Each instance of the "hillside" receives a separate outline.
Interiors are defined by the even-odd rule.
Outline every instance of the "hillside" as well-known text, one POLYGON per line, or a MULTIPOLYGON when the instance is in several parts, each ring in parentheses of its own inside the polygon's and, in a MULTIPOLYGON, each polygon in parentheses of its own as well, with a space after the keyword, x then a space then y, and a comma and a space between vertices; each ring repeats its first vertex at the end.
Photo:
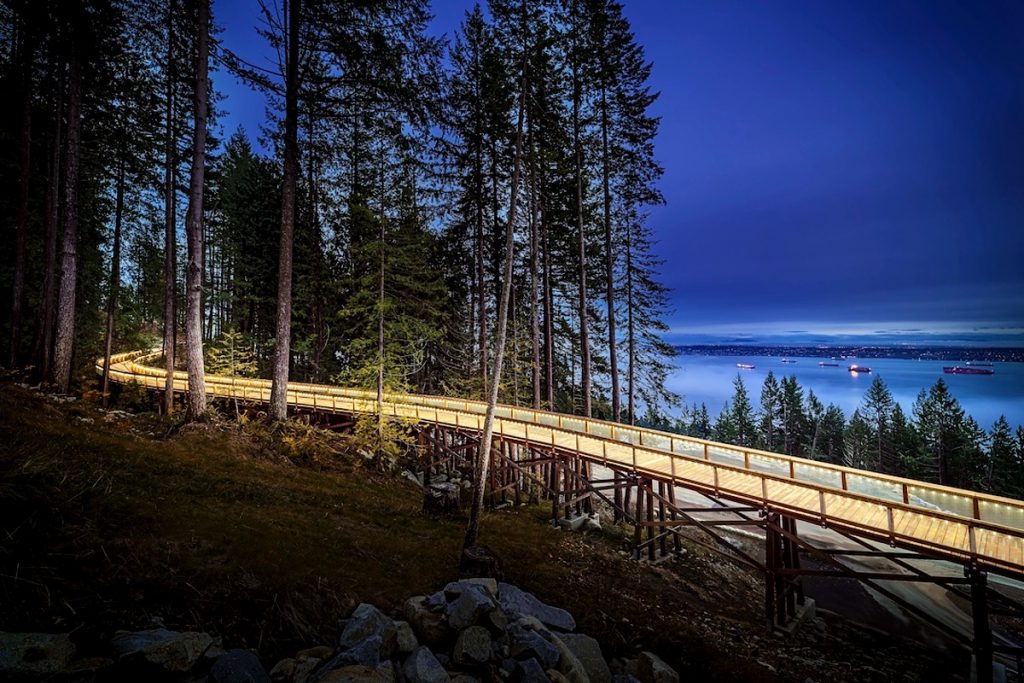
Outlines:
MULTIPOLYGON (((83 653, 120 628, 146 628, 157 622, 173 629, 204 631, 222 636, 227 646, 256 648, 268 667, 302 647, 336 641, 339 620, 362 601, 393 611, 410 595, 432 593, 454 578, 464 519, 435 519, 421 513, 422 493, 413 483, 368 469, 347 453, 342 437, 297 426, 281 428, 221 421, 189 429, 150 414, 104 413, 84 401, 60 402, 9 383, 0 392, 0 631, 70 632, 83 653)), ((683 673, 684 681, 846 681, 933 680, 967 668, 964 658, 892 638, 829 614, 785 638, 765 632, 762 613, 763 591, 759 578, 690 546, 680 559, 650 567, 627 559, 617 530, 572 535, 550 527, 547 507, 527 507, 486 514, 481 535, 503 561, 506 579, 577 616, 580 630, 596 637, 610 658, 652 649, 683 673)))

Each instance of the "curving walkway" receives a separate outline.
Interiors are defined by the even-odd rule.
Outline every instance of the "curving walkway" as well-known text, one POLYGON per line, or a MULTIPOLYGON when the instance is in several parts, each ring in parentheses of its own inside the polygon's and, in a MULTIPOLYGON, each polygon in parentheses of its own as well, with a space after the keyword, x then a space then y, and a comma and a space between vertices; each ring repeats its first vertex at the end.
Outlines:
MULTIPOLYGON (((1024 502, 865 471, 646 429, 546 411, 500 405, 496 413, 495 434, 504 439, 528 445, 537 450, 552 450, 579 456, 591 462, 632 470, 640 475, 721 498, 766 509, 870 539, 954 561, 974 564, 1002 575, 1024 579, 1024 502)), ((485 402, 420 395, 391 395, 382 406, 386 414, 420 423, 429 423, 470 432, 482 430, 485 402)), ((288 404, 304 410, 352 415, 378 412, 374 393, 341 387, 293 382, 289 384, 288 404)), ((165 370, 147 364, 161 352, 136 351, 113 356, 110 371, 112 381, 138 384, 154 389, 164 388, 165 370)), ((270 401, 271 381, 206 375, 207 392, 212 396, 264 403, 270 401)), ((175 372, 174 390, 187 392, 187 374, 175 372)), ((102 371, 102 359, 98 360, 97 371, 102 371)))

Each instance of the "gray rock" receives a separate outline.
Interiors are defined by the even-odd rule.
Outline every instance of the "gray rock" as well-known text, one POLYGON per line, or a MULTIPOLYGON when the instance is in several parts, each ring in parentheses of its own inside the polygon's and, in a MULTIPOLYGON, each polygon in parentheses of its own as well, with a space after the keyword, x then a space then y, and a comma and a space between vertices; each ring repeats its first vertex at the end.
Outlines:
POLYGON ((679 683, 680 679, 679 675, 675 670, 653 653, 645 651, 639 654, 637 670, 639 680, 643 683, 679 683))
POLYGON ((446 606, 446 613, 448 624, 452 629, 461 630, 477 623, 486 615, 497 608, 495 601, 484 588, 471 584, 465 584, 463 589, 455 600, 446 606))
POLYGON ((558 649, 559 655, 557 670, 571 683, 589 683, 589 677, 585 668, 579 660, 568 647, 566 644, 557 637, 552 637, 552 644, 558 649))
POLYGON ((293 658, 286 658, 276 663, 269 673, 270 679, 275 683, 286 683, 292 680, 296 670, 296 660, 293 658))
POLYGON ((410 624, 405 621, 395 621, 394 624, 396 632, 396 649, 399 654, 404 655, 408 655, 417 648, 419 644, 415 634, 410 624))
POLYGON ((270 683, 271 680, 257 657, 250 650, 234 649, 216 660, 210 671, 210 677, 211 683, 270 683))
POLYGON ((480 626, 470 626, 461 632, 456 641, 453 652, 453 660, 457 665, 470 667, 482 664, 488 661, 491 655, 491 640, 490 633, 484 628, 480 626))
POLYGON ((498 594, 498 588, 497 581, 492 578, 471 578, 449 583, 443 590, 445 597, 448 601, 452 601, 460 595, 466 586, 477 586, 482 588, 493 598, 497 598, 498 594))
POLYGON ((530 593, 526 592, 511 584, 505 583, 499 583, 499 599, 502 609, 510 615, 534 616, 540 621, 550 627, 563 631, 570 631, 575 630, 576 624, 571 614, 564 610, 550 606, 542 602, 530 593))
POLYGON ((382 645, 382 638, 378 635, 372 635, 359 642, 354 646, 340 652, 327 662, 310 677, 311 683, 327 680, 328 674, 339 669, 355 666, 360 666, 375 670, 380 665, 382 657, 381 649, 382 645))
POLYGON ((64 669, 75 654, 75 647, 67 634, 19 633, 8 633, 0 632, 0 679, 13 678, 20 676, 44 676, 56 673, 64 669))
POLYGON ((329 647, 325 646, 316 646, 298 651, 295 656, 295 659, 312 658, 321 660, 329 658, 333 654, 333 650, 329 647))
POLYGON ((422 475, 419 475, 409 470, 403 470, 400 476, 405 479, 416 485, 421 487, 423 486, 422 475))
POLYGON ((509 649, 510 655, 517 660, 536 659, 543 670, 557 667, 560 656, 558 648, 536 631, 512 627, 509 631, 510 642, 509 649))
POLYGON ((432 594, 426 598, 425 603, 428 608, 434 611, 436 611, 444 609, 447 603, 447 599, 445 595, 444 591, 439 591, 432 594))
POLYGON ((300 658, 295 661, 294 673, 291 679, 292 683, 308 683, 312 678, 313 674, 321 664, 322 660, 314 658, 300 658))
POLYGON ((432 652, 428 648, 420 646, 405 661, 402 670, 404 677, 408 683, 448 683, 450 679, 447 673, 432 652))
MULTIPOLYGON (((394 654, 397 638, 397 633, 393 621, 374 606, 366 603, 362 603, 356 607, 339 640, 339 647, 344 648, 351 648, 374 636, 381 638, 378 648, 381 658, 389 658, 394 654)), ((376 664, 367 664, 363 661, 354 661, 350 663, 365 664, 374 668, 376 664)))
POLYGON ((550 683, 550 679, 537 661, 533 659, 527 659, 518 663, 510 679, 511 683, 550 683))
POLYGON ((385 678, 381 673, 374 668, 362 665, 349 665, 329 672, 324 678, 320 679, 323 683, 388 683, 389 679, 385 678))
POLYGON ((557 636, 569 649, 582 665, 592 683, 612 683, 612 673, 606 661, 596 640, 584 634, 564 634, 557 636))
POLYGON ((408 599, 404 606, 404 617, 412 627, 420 643, 435 647, 442 645, 448 641, 450 632, 441 614, 431 611, 426 604, 426 599, 423 595, 408 599))
POLYGON ((137 632, 118 631, 110 641, 114 651, 124 660, 141 660, 170 672, 185 672, 190 670, 214 641, 207 633, 191 632, 176 632, 165 629, 153 629, 137 632))
POLYGON ((569 679, 564 675, 558 671, 553 669, 549 669, 546 673, 551 681, 551 683, 569 683, 569 679))
POLYGON ((615 674, 613 677, 613 683, 640 683, 639 679, 631 674, 625 673, 615 674))
POLYGON ((481 683, 479 678, 465 673, 460 673, 452 675, 451 679, 451 683, 481 683))

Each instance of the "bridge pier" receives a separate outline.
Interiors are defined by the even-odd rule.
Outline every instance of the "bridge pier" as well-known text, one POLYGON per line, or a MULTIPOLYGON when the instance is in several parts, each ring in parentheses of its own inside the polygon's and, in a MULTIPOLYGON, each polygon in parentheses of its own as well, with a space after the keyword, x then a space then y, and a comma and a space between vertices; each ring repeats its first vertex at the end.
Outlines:
POLYGON ((970 580, 970 587, 973 627, 973 637, 972 642, 974 670, 972 672, 972 680, 976 683, 993 683, 993 644, 991 628, 989 620, 989 606, 987 584, 987 573, 974 565, 967 565, 965 569, 965 574, 970 580))

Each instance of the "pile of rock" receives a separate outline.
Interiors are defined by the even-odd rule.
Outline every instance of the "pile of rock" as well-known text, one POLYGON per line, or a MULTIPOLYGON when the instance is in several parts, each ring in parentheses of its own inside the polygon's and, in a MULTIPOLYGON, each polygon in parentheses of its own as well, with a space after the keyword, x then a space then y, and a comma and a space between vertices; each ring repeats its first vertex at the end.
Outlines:
POLYGON ((574 632, 576 624, 569 612, 550 606, 515 586, 490 579, 469 579, 451 583, 434 595, 410 597, 397 621, 370 604, 360 604, 343 623, 337 648, 323 646, 304 649, 291 658, 281 660, 267 673, 256 654, 247 650, 224 650, 218 641, 206 633, 176 632, 161 628, 134 632, 117 632, 104 656, 75 659, 75 647, 67 634, 0 634, 0 680, 29 681, 58 679, 83 683, 111 680, 157 680, 186 683, 470 683, 481 681, 507 681, 514 683, 679 683, 678 673, 649 651, 634 659, 607 661, 594 638, 574 632))
POLYGON ((278 663, 269 674, 275 683, 389 683, 396 680, 411 683, 470 683, 493 680, 520 683, 631 683, 678 683, 679 675, 656 655, 646 652, 635 659, 607 661, 595 639, 575 632, 575 621, 568 612, 548 605, 515 586, 490 579, 469 579, 452 583, 434 595, 413 597, 406 601, 401 620, 393 620, 371 605, 361 603, 345 623, 338 650, 328 657, 306 652, 278 663))

